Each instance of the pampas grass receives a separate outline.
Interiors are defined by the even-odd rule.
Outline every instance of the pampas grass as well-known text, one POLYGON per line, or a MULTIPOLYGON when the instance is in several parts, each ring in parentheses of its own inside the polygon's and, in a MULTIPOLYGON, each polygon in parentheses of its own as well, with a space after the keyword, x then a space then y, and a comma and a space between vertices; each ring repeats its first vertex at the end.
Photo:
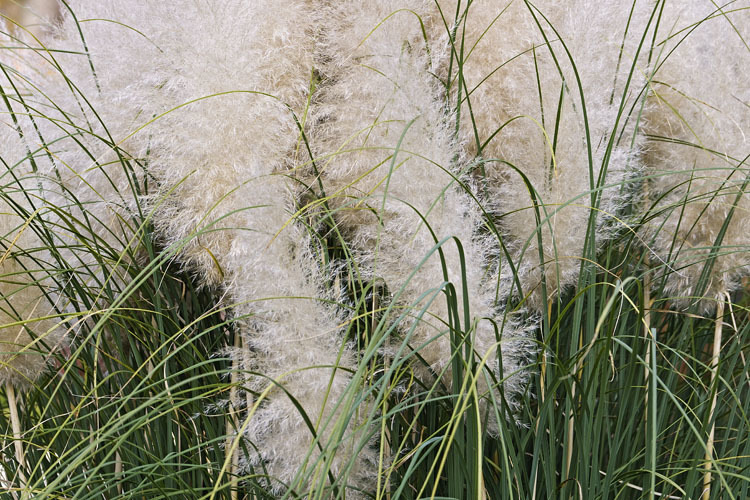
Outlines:
MULTIPOLYGON (((258 24, 257 18, 279 7, 277 3, 243 5, 239 2, 225 5, 232 16, 192 3, 145 6, 139 3, 103 2, 79 5, 76 12, 80 19, 93 19, 79 28, 78 19, 68 16, 51 44, 74 55, 60 55, 58 65, 72 84, 50 83, 52 95, 45 95, 59 107, 61 119, 48 122, 55 127, 72 115, 93 125, 92 135, 82 138, 68 131, 66 141, 86 141, 86 148, 58 146, 63 189, 95 215, 103 234, 123 220, 136 216, 140 201, 151 205, 156 234, 165 246, 183 246, 178 258, 194 272, 202 285, 221 289, 226 302, 231 305, 245 347, 229 352, 241 373, 240 384, 249 397, 228 402, 243 409, 245 423, 236 429, 257 445, 258 452, 247 453, 244 460, 248 467, 262 465, 272 478, 270 486, 274 491, 306 487, 295 483, 306 467, 316 468, 316 458, 298 452, 331 436, 333 409, 341 403, 353 364, 351 353, 339 350, 343 319, 325 305, 319 293, 323 286, 308 249, 305 233, 292 219, 295 184, 284 175, 294 167, 294 152, 299 136, 296 114, 302 116, 311 71, 310 10, 301 2, 286 2, 283 17, 258 24), (120 168, 118 157, 124 156, 141 166, 148 161, 148 175, 120 168), (112 25, 98 19, 116 20, 127 45, 112 44, 112 25), (147 196, 144 185, 156 182, 157 192, 147 196), (103 110, 89 116, 88 110, 103 110), (250 394, 262 395, 256 402, 250 394)), ((115 234, 123 244, 130 236, 115 234)))
POLYGON ((649 182, 653 206, 645 208, 660 215, 649 223, 654 232, 653 247, 664 266, 664 290, 681 308, 699 302, 703 309, 713 309, 716 299, 737 288, 750 263, 748 259, 748 200, 744 193, 747 186, 747 163, 750 147, 747 132, 750 128, 750 81, 744 69, 750 62, 750 51, 747 44, 750 37, 750 16, 747 3, 735 2, 723 8, 707 2, 698 2, 687 6, 669 5, 661 17, 660 42, 654 60, 655 72, 650 86, 652 90, 643 132, 649 137, 647 160, 652 177, 649 182), (723 248, 717 252, 715 245, 723 248))
POLYGON ((576 283, 586 244, 604 245, 619 228, 615 220, 634 190, 629 182, 639 171, 638 155, 642 139, 636 135, 637 101, 643 97, 644 68, 636 66, 641 40, 648 28, 652 6, 647 2, 578 2, 562 4, 554 2, 520 2, 498 3, 476 1, 462 4, 458 17, 456 39, 461 41, 460 70, 450 75, 463 116, 461 120, 461 136, 468 152, 482 159, 477 169, 485 182, 483 189, 484 201, 497 215, 507 237, 523 290, 535 307, 543 307, 542 289, 550 298, 576 283), (590 224, 597 238, 581 237, 590 224))
POLYGON ((47 369, 51 353, 64 347, 65 333, 55 322, 56 311, 51 302, 54 284, 44 266, 48 258, 43 242, 37 233, 39 212, 33 208, 41 193, 27 161, 29 148, 24 148, 22 132, 17 115, 18 111, 7 98, 3 100, 6 106, 0 126, 0 141, 4 146, 2 161, 4 167, 0 208, 0 236, 3 252, 0 258, 0 293, 3 303, 0 313, 0 382, 4 387, 11 427, 15 458, 20 468, 16 474, 21 488, 25 488, 26 477, 22 469, 26 469, 26 464, 16 389, 28 390, 47 369))
POLYGON ((658 282, 673 306, 706 312, 716 309, 715 325, 709 365, 711 400, 708 416, 710 424, 706 445, 702 498, 708 500, 714 487, 712 473, 715 458, 716 414, 718 392, 717 381, 723 337, 725 301, 731 303, 730 292, 738 288, 741 277, 748 274, 748 205, 745 193, 748 183, 746 163, 750 155, 750 142, 745 135, 750 125, 750 80, 743 69, 750 63, 750 28, 750 5, 739 1, 727 6, 698 2, 686 6, 668 5, 661 15, 663 40, 659 45, 644 131, 651 140, 647 160, 653 177, 649 187, 654 204, 645 208, 658 214, 650 223, 654 250, 664 266, 658 282), (706 69, 712 66, 722 68, 722 74, 710 76, 706 69))
POLYGON ((490 368, 489 372, 500 380, 507 378, 505 391, 511 401, 525 389, 525 377, 516 376, 532 352, 526 341, 527 332, 503 313, 508 291, 505 283, 497 290, 496 270, 486 265, 493 248, 491 239, 479 235, 481 212, 465 191, 465 164, 451 132, 451 117, 446 114, 438 81, 431 75, 447 56, 445 40, 425 38, 424 26, 442 22, 438 11, 425 3, 382 2, 375 8, 354 3, 340 3, 325 14, 330 23, 319 58, 325 78, 313 103, 311 143, 318 148, 318 169, 341 230, 350 242, 362 273, 369 279, 382 279, 404 319, 400 322, 410 344, 433 373, 443 377, 448 386, 456 382, 450 371, 452 349, 449 327, 452 321, 462 324, 466 342, 490 368), (451 318, 447 302, 436 295, 443 280, 455 286, 457 297, 466 294, 469 303, 458 303, 457 317, 451 318), (502 352, 502 364, 495 357, 502 352))
POLYGON ((629 2, 490 2, 482 0, 369 2, 80 0, 63 6, 64 20, 53 30, 5 29, 0 49, 2 196, 1 209, 3 324, 14 345, 0 402, 0 482, 10 498, 198 498, 202 499, 335 498, 743 498, 750 495, 750 457, 747 294, 741 286, 745 270, 744 118, 749 84, 744 74, 747 4, 738 0, 723 6, 644 0, 629 2))

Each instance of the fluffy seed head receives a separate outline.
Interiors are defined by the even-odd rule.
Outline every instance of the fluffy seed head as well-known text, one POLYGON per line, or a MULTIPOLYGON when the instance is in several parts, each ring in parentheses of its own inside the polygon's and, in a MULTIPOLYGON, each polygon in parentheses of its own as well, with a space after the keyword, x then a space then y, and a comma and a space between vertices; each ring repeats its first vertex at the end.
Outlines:
MULTIPOLYGON (((477 0, 461 10, 456 38, 463 58, 460 94, 462 137, 469 153, 484 158, 477 170, 486 183, 484 194, 507 234, 507 243, 513 251, 522 286, 536 308, 541 306, 541 279, 544 275, 549 295, 576 283, 591 215, 597 216, 594 228, 599 246, 611 236, 613 217, 630 196, 628 180, 637 170, 638 141, 633 142, 637 111, 631 115, 643 85, 642 68, 631 69, 651 12, 650 2, 598 2, 579 0, 565 3, 551 1, 498 3, 477 0)), ((451 12, 451 3, 446 1, 444 10, 451 12)))
POLYGON ((10 382, 14 385, 23 386, 32 383, 46 369, 49 351, 59 347, 62 333, 55 328, 55 321, 46 318, 55 313, 45 294, 44 283, 45 272, 30 258, 23 256, 26 249, 38 247, 33 238, 24 233, 33 231, 27 227, 23 227, 24 220, 16 215, 9 206, 3 203, 0 218, 0 229, 3 235, 3 252, 0 265, 0 293, 2 297, 0 308, 0 383, 10 382))
POLYGON ((739 278, 749 270, 750 201, 747 195, 750 147, 750 75, 747 69, 750 65, 750 2, 734 2, 720 10, 713 2, 698 1, 686 3, 667 3, 661 23, 658 52, 643 132, 649 137, 646 158, 651 176, 649 198, 653 206, 646 207, 657 215, 649 221, 650 243, 657 256, 652 262, 661 263, 666 276, 666 291, 682 308, 699 301, 704 308, 713 307, 715 298, 737 286, 739 278), (702 290, 697 288, 707 263, 715 257, 702 290), (717 240, 727 221, 726 231, 721 242, 717 240))
MULTIPOLYGON (((395 316, 405 313, 400 324, 408 342, 430 366, 419 373, 428 381, 436 374, 444 374, 444 381, 450 382, 449 306, 440 291, 446 279, 456 287, 459 299, 458 316, 463 321, 463 293, 467 293, 472 324, 462 326, 472 336, 476 353, 487 358, 497 374, 497 347, 502 347, 504 375, 516 372, 531 353, 523 330, 502 321, 503 290, 497 298, 486 260, 493 242, 476 234, 482 220, 476 206, 461 184, 462 156, 456 144, 438 80, 433 75, 448 53, 442 36, 424 37, 422 25, 439 33, 442 21, 432 2, 379 1, 376 5, 351 1, 333 5, 326 17, 332 20, 324 36, 323 52, 319 59, 326 79, 315 97, 310 140, 315 147, 323 183, 337 214, 339 225, 354 249, 359 263, 372 280, 382 280, 394 298, 395 316), (444 241, 445 273, 437 251, 430 255, 438 241, 444 241), (457 238, 463 247, 466 265, 462 270, 456 243, 450 238, 457 238), (489 319, 496 319, 501 326, 498 339, 489 319)), ((512 378, 506 385, 510 398, 524 388, 522 377, 512 378)), ((394 344, 387 355, 394 355, 400 346, 394 344)))
MULTIPOLYGON (((199 282, 221 289, 234 311, 244 347, 232 351, 238 371, 263 375, 249 376, 242 384, 258 392, 270 391, 255 409, 253 401, 241 403, 252 416, 244 433, 257 451, 242 459, 247 466, 262 466, 272 476, 271 487, 277 493, 288 487, 299 493, 307 487, 301 468, 312 469, 319 454, 312 447, 313 433, 281 385, 296 399, 315 426, 323 446, 334 433, 338 417, 350 417, 351 403, 343 402, 355 361, 348 349, 342 349, 341 324, 345 322, 321 302, 322 279, 309 252, 306 232, 293 221, 298 184, 288 178, 296 165, 300 133, 295 117, 303 117, 310 84, 316 20, 311 3, 296 0, 244 2, 238 0, 223 2, 221 8, 202 2, 81 1, 73 6, 81 23, 86 51, 73 18, 66 18, 54 46, 76 52, 61 58, 60 64, 76 88, 52 83, 67 121, 77 120, 96 133, 82 139, 93 154, 87 159, 80 148, 62 146, 68 176, 62 182, 79 197, 86 187, 99 198, 89 205, 106 224, 107 210, 122 218, 135 213, 139 202, 152 209, 158 237, 166 244, 178 247, 180 260, 196 271, 199 282), (132 160, 136 182, 121 163, 120 154, 132 160)), ((356 462, 350 472, 354 482, 367 475, 362 457, 352 458, 352 449, 334 450, 333 470, 338 474, 352 461, 356 462)), ((350 442, 358 436, 345 432, 350 442)))
MULTIPOLYGON (((50 352, 58 348, 64 340, 64 332, 52 317, 56 312, 49 299, 56 294, 47 267, 47 255, 41 240, 35 232, 38 214, 33 207, 41 200, 36 177, 31 174, 28 149, 24 145, 12 118, 20 110, 11 104, 11 108, 0 112, 0 187, 2 193, 0 200, 0 385, 7 382, 19 387, 25 387, 33 383, 46 368, 50 352)), ((7 97, 13 103, 13 95, 9 93, 7 97)))

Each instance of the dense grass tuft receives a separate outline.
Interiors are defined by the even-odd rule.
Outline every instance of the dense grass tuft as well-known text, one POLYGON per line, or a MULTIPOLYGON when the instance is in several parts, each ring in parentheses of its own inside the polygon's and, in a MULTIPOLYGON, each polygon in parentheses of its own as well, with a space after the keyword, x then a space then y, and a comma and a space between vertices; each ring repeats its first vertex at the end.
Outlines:
POLYGON ((486 0, 354 2, 277 1, 201 3, 186 0, 158 4, 105 0, 62 3, 63 19, 53 35, 5 26, 0 43, 0 483, 3 498, 377 499, 750 498, 750 340, 748 156, 750 152, 750 2, 664 2, 517 1, 495 4, 486 0))

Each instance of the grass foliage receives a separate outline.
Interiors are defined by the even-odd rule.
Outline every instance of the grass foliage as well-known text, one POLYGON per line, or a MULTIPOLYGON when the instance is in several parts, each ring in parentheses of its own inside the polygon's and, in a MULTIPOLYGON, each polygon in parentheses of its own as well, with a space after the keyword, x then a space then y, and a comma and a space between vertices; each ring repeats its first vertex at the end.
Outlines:
MULTIPOLYGON (((717 318, 698 302, 686 309, 674 309, 668 286, 670 273, 680 272, 651 254, 648 237, 638 229, 658 219, 664 207, 638 196, 621 214, 618 234, 602 247, 595 240, 600 192, 621 187, 600 185, 595 178, 586 198, 570 202, 593 205, 588 227, 579 228, 585 243, 577 286, 545 301, 538 318, 530 312, 526 320, 539 323, 534 333, 538 354, 528 367, 529 387, 512 405, 501 392, 482 393, 478 379, 496 377, 472 348, 472 319, 458 305, 468 301, 450 281, 435 283, 411 309, 395 307, 398 291, 362 273, 328 203, 325 182, 309 186, 296 218, 307 227, 323 274, 341 299, 335 306, 352 313, 345 340, 356 345, 358 365, 333 421, 317 422, 318 415, 305 415, 313 437, 322 424, 339 440, 314 440, 307 465, 288 488, 286 498, 344 498, 356 495, 345 470, 333 475, 330 462, 338 450, 372 448, 378 460, 376 491, 362 492, 378 499, 450 498, 455 499, 582 498, 589 499, 700 498, 703 491, 709 433, 715 428, 710 498, 750 498, 750 369, 747 363, 750 322, 747 296, 740 289, 720 298, 724 338, 716 377, 711 374, 711 354, 717 318), (451 337, 451 385, 419 378, 421 359, 405 317, 422 317, 430 301, 446 301, 451 315, 442 335, 451 337), (498 435, 488 433, 487 419, 497 421, 498 435), (343 433, 353 421, 361 433, 343 433)), ((236 411, 231 404, 243 383, 227 353, 238 343, 237 321, 220 288, 201 287, 193 273, 175 260, 181 249, 200 234, 166 247, 154 234, 151 208, 140 207, 105 236, 84 201, 69 195, 70 206, 53 206, 14 174, 15 165, 2 160, 2 196, 38 236, 43 247, 28 251, 55 283, 56 323, 69 333, 69 345, 52 352, 49 370, 12 402, 0 395, 0 478, 7 498, 63 499, 128 498, 273 499, 269 486, 276 483, 262 466, 234 467, 234 449, 252 457, 254 443, 234 438, 268 393, 247 391, 248 411, 236 411), (18 408, 21 436, 13 436, 10 407, 18 408), (9 192, 26 191, 29 203, 17 204, 9 192), (20 439, 23 456, 13 450, 20 439)), ((148 158, 132 159, 106 136, 91 137, 119 154, 107 170, 119 169, 132 179, 128 200, 156 191, 148 174, 148 158)), ((17 113, 47 120, 46 109, 17 92, 17 72, 2 66, 2 121, 12 123, 17 113)), ((451 106, 461 105, 460 120, 471 120, 472 110, 461 86, 462 45, 459 30, 453 34, 451 106)), ((702 297, 718 255, 749 249, 722 246, 723 228, 699 265, 704 267, 692 295, 702 297)), ((55 152, 42 136, 25 138, 29 160, 55 152)), ((503 244, 502 215, 488 208, 485 231, 503 244)), ((537 229, 528 238, 542 238, 542 228, 555 208, 537 200, 537 229)), ((460 240, 440 240, 424 259, 444 259, 442 248, 461 246, 460 240)), ((656 172, 635 177, 628 189, 645 190, 656 172)), ((77 123, 62 123, 60 129, 83 135, 96 134, 77 123)), ((527 289, 511 298, 511 310, 523 308, 527 289)), ((644 36, 642 51, 658 53, 655 41, 644 36)), ((738 177, 748 178, 747 163, 736 163, 738 177)), ((499 255, 493 265, 510 266, 508 255, 499 255)), ((3 248, 7 249, 14 234, 3 234, 3 248)), ((638 121, 639 109, 621 110, 638 121)), ((454 14, 445 11, 448 26, 454 14)))

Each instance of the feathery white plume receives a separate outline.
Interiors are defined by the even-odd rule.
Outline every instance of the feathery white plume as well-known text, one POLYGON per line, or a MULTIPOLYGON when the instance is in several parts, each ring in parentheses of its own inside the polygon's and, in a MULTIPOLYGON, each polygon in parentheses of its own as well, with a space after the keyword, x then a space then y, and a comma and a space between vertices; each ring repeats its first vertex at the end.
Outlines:
MULTIPOLYGON (((629 198, 628 178, 636 171, 639 145, 633 138, 639 108, 633 109, 643 87, 642 68, 629 75, 653 6, 648 2, 598 2, 587 0, 496 3, 478 0, 462 6, 456 37, 457 50, 463 59, 460 88, 462 137, 469 153, 484 159, 480 170, 486 178, 485 196, 508 234, 521 284, 535 307, 540 307, 542 267, 549 297, 577 281, 590 217, 595 210, 597 247, 611 237, 613 217, 629 198), (531 188, 536 194, 541 218, 537 222, 531 188), (536 227, 541 226, 541 259, 536 227), (527 186, 520 173, 526 176, 531 186, 527 186)), ((445 12, 455 13, 455 2, 441 2, 445 12)))
POLYGON ((24 217, 19 217, 11 206, 2 201, 0 211, 0 233, 3 238, 0 259, 0 294, 2 298, 0 305, 0 384, 8 381, 17 386, 25 386, 33 382, 45 370, 49 351, 58 348, 62 339, 62 332, 56 328, 56 322, 50 317, 56 314, 44 291, 50 285, 44 269, 40 269, 37 260, 40 256, 34 251, 41 247, 33 234, 33 229, 25 225, 24 217))
MULTIPOLYGON (((72 6, 81 24, 67 16, 53 45, 74 53, 54 55, 70 83, 51 80, 50 101, 56 103, 64 132, 48 132, 47 141, 63 136, 55 145, 58 162, 47 171, 61 174, 63 187, 86 204, 104 234, 120 220, 127 220, 137 211, 137 196, 150 203, 158 235, 167 244, 182 247, 180 259, 192 267, 202 283, 223 288, 236 317, 246 349, 233 353, 242 372, 248 374, 243 386, 252 392, 273 388, 256 407, 246 407, 250 417, 244 431, 258 451, 244 459, 249 466, 261 463, 272 477, 272 490, 279 492, 288 487, 301 493, 306 486, 304 470, 322 466, 316 453, 305 457, 313 442, 313 433, 281 386, 296 400, 314 427, 324 449, 337 430, 337 419, 347 418, 354 402, 344 400, 354 365, 353 355, 342 347, 342 319, 323 303, 320 291, 323 282, 309 253, 306 231, 292 220, 297 186, 287 175, 296 164, 295 151, 300 134, 293 112, 302 117, 308 94, 314 45, 315 17, 310 3, 294 0, 245 2, 237 0, 215 5, 190 1, 156 2, 110 1, 80 1, 72 6), (142 189, 155 181, 161 192, 145 196, 142 189), (93 131, 78 135, 76 130, 93 131)), ((325 450, 336 454, 332 469, 340 475, 356 450, 325 450)), ((354 479, 368 472, 356 463, 348 472, 354 479)), ((346 433, 345 446, 355 447, 354 434, 346 433)), ((121 238, 120 249, 129 239, 116 230, 110 236, 121 238)))
MULTIPOLYGON (((0 385, 8 382, 17 387, 25 387, 33 383, 46 368, 49 353, 59 347, 64 340, 64 331, 58 327, 53 317, 56 312, 49 299, 54 294, 54 285, 46 269, 44 245, 35 231, 37 213, 33 206, 41 201, 36 177, 32 173, 28 159, 28 151, 24 146, 13 119, 19 110, 11 104, 11 108, 0 112, 0 189, 2 193, 0 200, 0 385)), ((0 84, 8 102, 13 103, 14 94, 9 85, 0 84)))
POLYGON ((700 300, 703 308, 713 308, 715 298, 737 286, 739 277, 750 269, 750 200, 746 194, 750 151, 750 32, 750 2, 733 2, 722 8, 707 0, 683 3, 667 3, 661 20, 656 61, 644 131, 649 137, 646 159, 649 169, 652 207, 646 207, 658 214, 650 223, 654 248, 668 274, 665 291, 682 307, 700 300), (703 290, 695 290, 730 211, 732 214, 703 290))
MULTIPOLYGON (((410 334, 409 343, 424 358, 434 374, 448 370, 451 356, 448 304, 439 292, 446 279, 455 286, 458 299, 458 321, 471 338, 479 357, 487 356, 489 365, 497 374, 497 350, 502 350, 503 378, 519 371, 531 353, 525 331, 510 322, 503 323, 502 304, 507 295, 502 289, 497 296, 488 260, 491 241, 476 234, 482 220, 476 206, 456 178, 461 161, 437 78, 432 74, 446 55, 446 45, 424 37, 422 26, 439 33, 442 21, 432 2, 392 0, 374 3, 351 1, 338 2, 324 12, 329 22, 322 43, 320 63, 325 79, 314 99, 310 138, 318 157, 317 165, 341 229, 355 252, 361 269, 372 279, 382 279, 395 300, 396 316, 405 311, 401 330, 410 334), (438 241, 443 241, 447 277, 437 252, 429 254, 438 241), (463 293, 467 294, 471 325, 464 324, 463 293), (466 265, 462 271, 456 243, 451 238, 457 238, 463 247, 466 265), (490 320, 497 320, 499 330, 497 334, 490 320), (466 290, 461 282, 466 277, 466 290)), ((511 400, 525 388, 522 375, 506 382, 506 392, 511 400)), ((445 382, 450 381, 450 371, 446 371, 445 382)))

